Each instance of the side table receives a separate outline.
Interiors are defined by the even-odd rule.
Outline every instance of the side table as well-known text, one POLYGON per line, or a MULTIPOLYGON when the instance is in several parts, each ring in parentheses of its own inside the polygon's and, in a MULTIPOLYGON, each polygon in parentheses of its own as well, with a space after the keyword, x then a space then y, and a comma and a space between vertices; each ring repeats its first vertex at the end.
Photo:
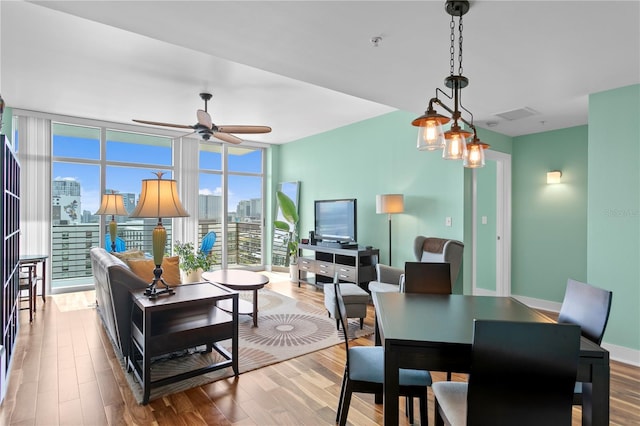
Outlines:
POLYGON ((148 404, 151 387, 169 384, 222 368, 231 367, 235 375, 239 375, 238 366, 238 293, 218 285, 210 283, 196 283, 177 287, 174 294, 151 299, 144 295, 144 290, 131 291, 133 304, 130 351, 128 365, 129 371, 133 370, 134 375, 143 387, 143 404, 148 404), (152 380, 150 370, 152 357, 184 349, 196 347, 205 344, 208 352, 214 349, 225 359, 217 363, 193 370, 179 373, 162 379, 152 380), (216 302, 229 300, 233 308, 229 313, 217 307, 216 302), (231 353, 217 343, 228 339, 232 340, 231 353))

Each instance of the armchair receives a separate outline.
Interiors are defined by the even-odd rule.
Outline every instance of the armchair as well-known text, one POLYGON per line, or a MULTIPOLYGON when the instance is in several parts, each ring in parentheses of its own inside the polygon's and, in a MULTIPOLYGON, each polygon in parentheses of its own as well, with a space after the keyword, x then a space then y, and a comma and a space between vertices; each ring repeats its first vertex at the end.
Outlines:
MULTIPOLYGON (((461 267, 464 244, 460 241, 440 238, 417 236, 414 241, 414 253, 416 261, 421 262, 445 263, 450 263, 451 281, 452 288, 455 283, 461 267)), ((402 287, 404 276, 404 269, 381 264, 376 264, 376 281, 371 281, 368 286, 369 292, 392 292, 403 291, 402 287)))

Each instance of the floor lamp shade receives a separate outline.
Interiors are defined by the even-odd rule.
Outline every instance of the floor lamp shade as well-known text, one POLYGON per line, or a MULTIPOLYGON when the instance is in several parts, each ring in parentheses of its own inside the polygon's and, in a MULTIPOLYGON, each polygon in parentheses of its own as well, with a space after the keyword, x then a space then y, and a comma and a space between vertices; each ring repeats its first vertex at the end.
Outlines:
POLYGON ((142 187, 139 201, 135 209, 130 216, 136 218, 157 218, 158 222, 153 231, 152 237, 153 247, 153 256, 155 265, 154 274, 155 278, 148 288, 146 294, 151 297, 156 297, 157 294, 164 293, 173 293, 161 278, 162 271, 161 266, 164 255, 166 243, 166 231, 162 224, 162 218, 185 217, 190 216, 182 205, 178 195, 176 180, 162 179, 163 172, 157 172, 158 179, 146 179, 142 181, 142 187), (155 287, 158 281, 162 282, 165 286, 165 290, 157 293, 155 287))
POLYGON ((114 192, 103 195, 99 209, 94 213, 97 215, 111 215, 111 220, 109 224, 109 233, 111 241, 111 246, 112 252, 115 252, 117 233, 117 224, 115 220, 115 215, 124 216, 129 215, 125 207, 124 208, 123 196, 114 192))
POLYGON ((404 198, 402 194, 380 194, 376 196, 376 214, 388 214, 389 242, 389 265, 392 265, 391 246, 392 235, 391 230, 391 214, 404 213, 404 198))

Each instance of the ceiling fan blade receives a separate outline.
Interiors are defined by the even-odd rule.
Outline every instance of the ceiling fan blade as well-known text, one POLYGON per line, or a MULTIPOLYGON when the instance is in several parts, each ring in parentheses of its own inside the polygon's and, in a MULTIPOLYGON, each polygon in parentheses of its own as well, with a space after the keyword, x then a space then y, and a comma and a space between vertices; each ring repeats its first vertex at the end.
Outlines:
POLYGON ((194 127, 190 125, 173 124, 169 123, 158 122, 152 121, 133 119, 132 121, 139 123, 153 125, 158 126, 171 127, 178 128, 193 129, 194 127))
POLYGON ((200 110, 197 110, 197 114, 198 124, 199 124, 206 127, 209 129, 213 128, 212 127, 212 123, 211 116, 206 111, 202 110, 198 109, 200 110))
POLYGON ((242 143, 242 139, 230 134, 218 131, 217 132, 213 132, 213 136, 225 142, 231 143, 234 144, 238 144, 242 143))
POLYGON ((267 126, 247 125, 222 125, 218 126, 218 130, 222 132, 231 133, 241 133, 239 134, 248 133, 252 134, 259 133, 267 133, 271 132, 272 128, 267 126))

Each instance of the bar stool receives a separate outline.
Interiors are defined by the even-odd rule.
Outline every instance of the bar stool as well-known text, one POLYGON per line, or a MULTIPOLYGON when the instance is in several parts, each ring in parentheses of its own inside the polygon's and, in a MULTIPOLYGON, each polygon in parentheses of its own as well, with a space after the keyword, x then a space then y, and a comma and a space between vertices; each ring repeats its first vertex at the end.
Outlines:
MULTIPOLYGON (((29 309, 29 319, 32 323, 34 314, 36 307, 36 287, 39 278, 36 273, 36 263, 22 264, 20 268, 19 287, 20 294, 23 290, 27 290, 28 294, 28 308, 20 308, 21 310, 25 309, 29 309)), ((21 295, 20 299, 21 303, 24 299, 21 295)))

